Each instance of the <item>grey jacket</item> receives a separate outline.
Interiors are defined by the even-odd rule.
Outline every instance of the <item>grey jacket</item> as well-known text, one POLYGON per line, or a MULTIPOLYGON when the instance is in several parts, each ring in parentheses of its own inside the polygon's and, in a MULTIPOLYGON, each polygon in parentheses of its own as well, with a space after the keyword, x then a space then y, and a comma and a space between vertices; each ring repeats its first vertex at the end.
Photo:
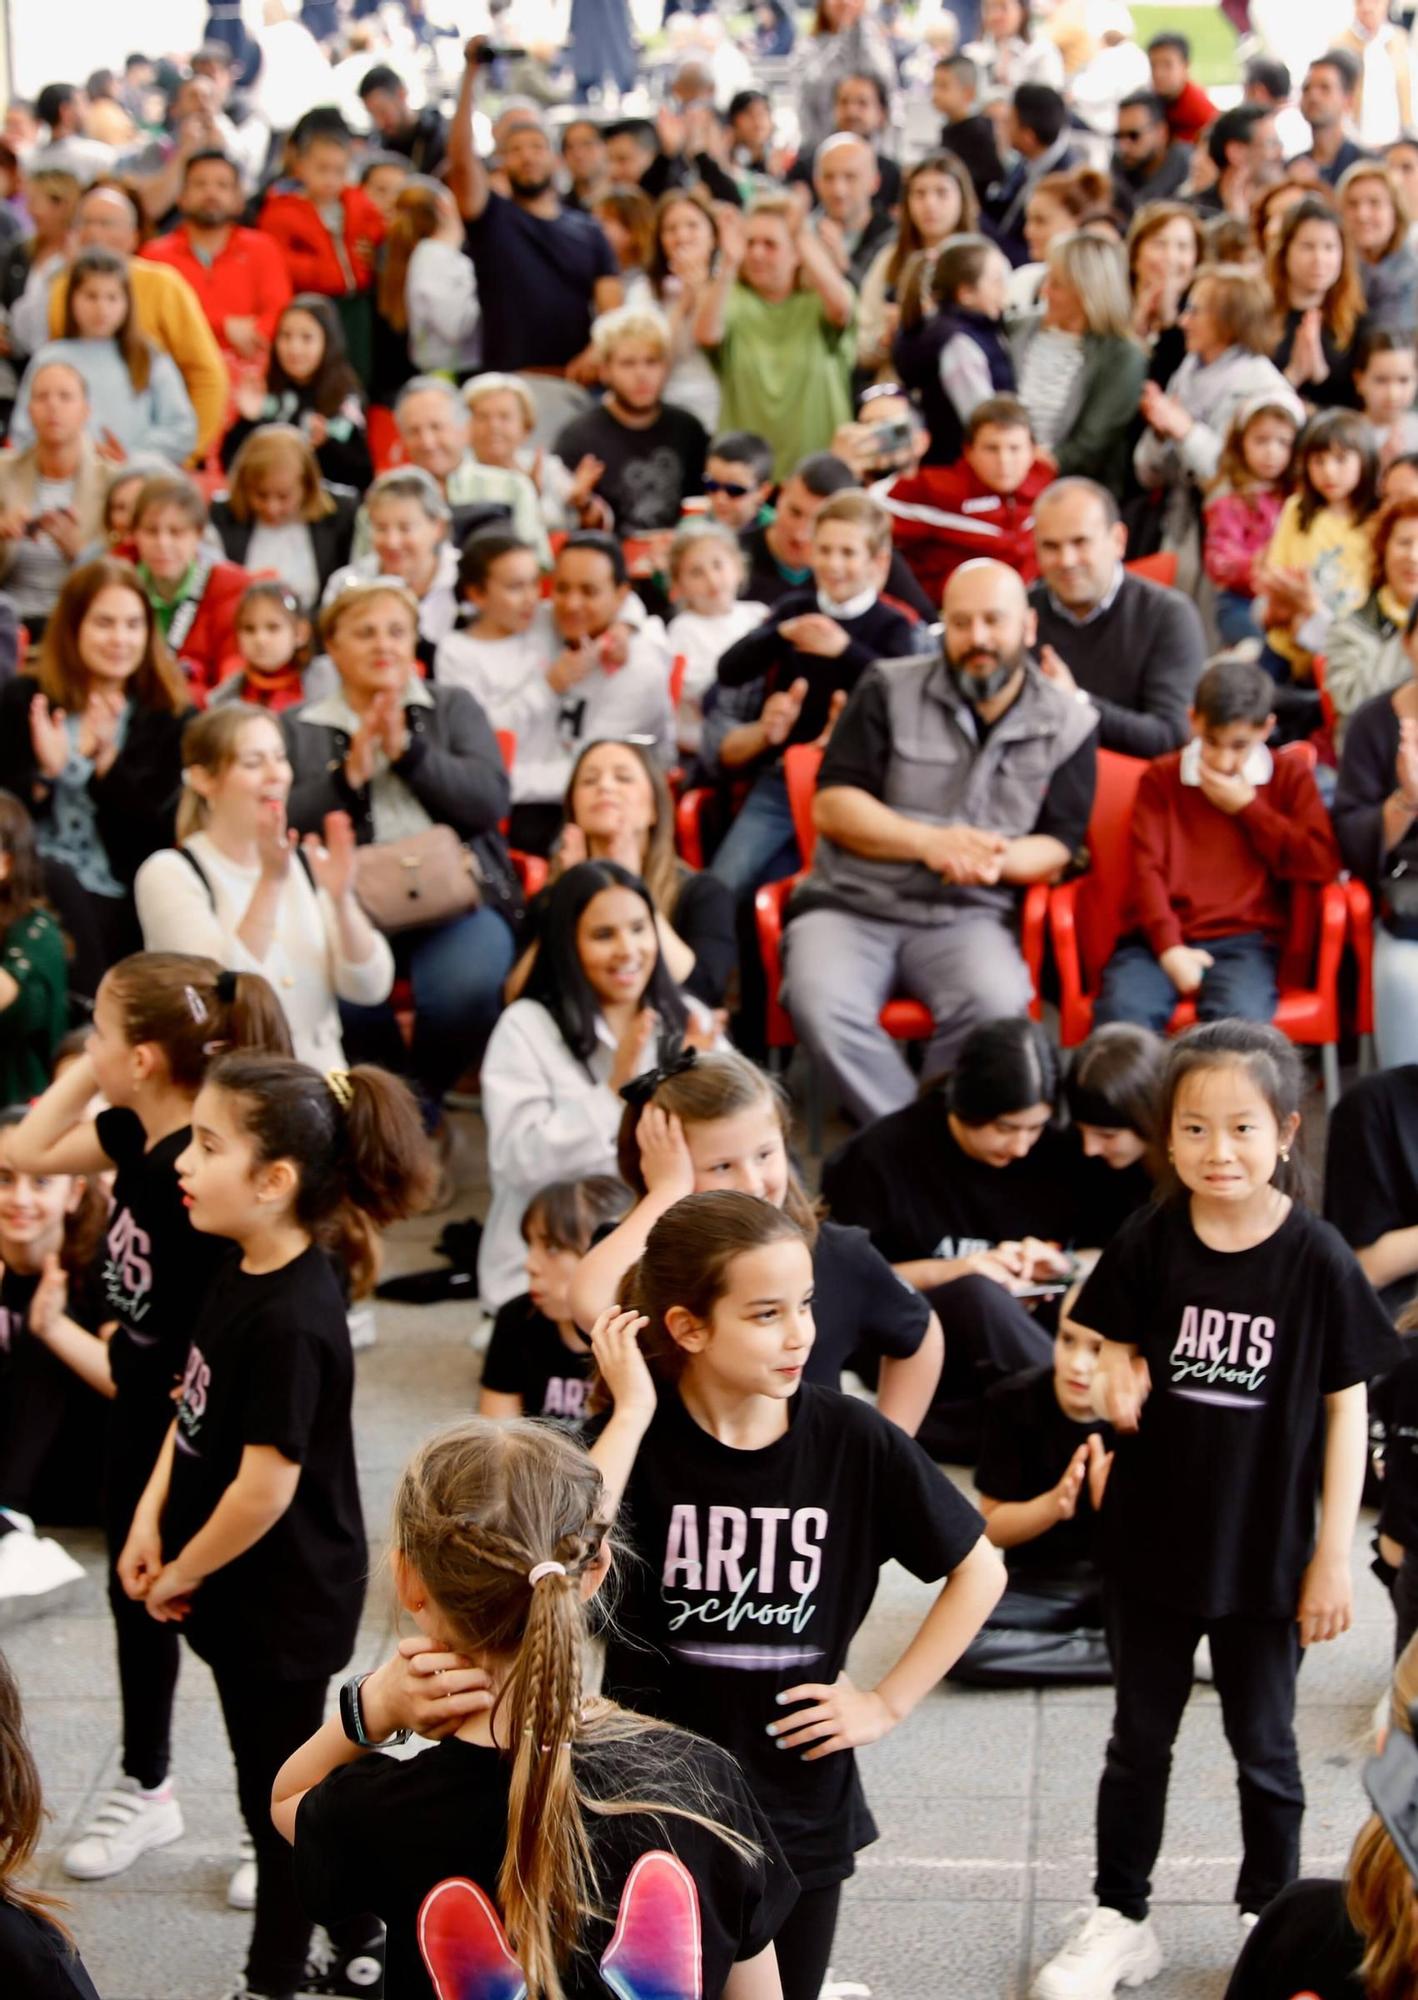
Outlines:
MULTIPOLYGON (((1018 839, 1034 831, 1052 776, 1097 728, 1097 712, 1045 680, 1030 660, 1021 694, 980 745, 972 713, 956 691, 940 651, 872 664, 863 675, 853 700, 875 682, 884 690, 890 724, 888 759, 877 797, 892 810, 928 825, 967 824, 1018 839)), ((870 860, 822 836, 817 841, 811 873, 794 900, 794 909, 830 905, 885 920, 929 926, 965 904, 1010 916, 1019 895, 1015 887, 950 885, 919 862, 870 860)))
POLYGON ((1361 608, 1330 626, 1325 645, 1325 688, 1335 711, 1336 749, 1342 748, 1349 719, 1360 705, 1376 695, 1390 692, 1411 677, 1412 669, 1403 647, 1403 630, 1383 614, 1376 591, 1361 608))

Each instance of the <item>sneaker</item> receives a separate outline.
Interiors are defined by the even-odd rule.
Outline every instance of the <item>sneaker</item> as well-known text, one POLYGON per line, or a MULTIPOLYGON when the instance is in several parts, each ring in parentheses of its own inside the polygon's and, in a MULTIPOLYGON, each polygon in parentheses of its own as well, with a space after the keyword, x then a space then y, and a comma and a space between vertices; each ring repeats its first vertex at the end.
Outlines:
POLYGON ((1150 1919, 1130 1920, 1114 1909, 1094 1907, 1078 1931, 1039 1972, 1030 1990, 1034 2000, 1110 2000, 1119 1983, 1132 1988, 1157 1975, 1163 1967, 1163 1954, 1150 1919))
POLYGON ((347 1317, 351 1346, 353 1351, 363 1351, 375 1345, 377 1340, 377 1326, 373 1299, 363 1299, 352 1304, 348 1310, 347 1317))
POLYGON ((1196 1647, 1193 1662, 1193 1678, 1197 1682, 1214 1686, 1214 1672, 1209 1635, 1203 1634, 1196 1647))
POLYGON ((106 1795, 80 1838, 66 1851, 62 1862, 68 1875, 79 1880, 100 1880, 125 1871, 146 1850, 176 1842, 183 1835, 184 1825, 179 1805, 169 1786, 154 1796, 145 1796, 135 1779, 126 1776, 106 1795))
POLYGON ((0 1536, 0 1628, 16 1624, 65 1604, 85 1582, 85 1572, 58 1542, 17 1528, 0 1536))
POLYGON ((345 1956, 323 1930, 317 1930, 313 1936, 304 1976, 293 2000, 326 2000, 326 1996, 356 1996, 356 2000, 377 2000, 382 1991, 385 1961, 385 1944, 383 1935, 345 1956))
POLYGON ((243 1911, 254 1909, 256 1902, 257 1874, 254 1845, 249 1837, 244 1837, 240 1843, 238 1864, 229 1881, 226 1900, 230 1907, 243 1911))
POLYGON ((1239 1927, 1243 1943, 1260 1920, 1256 1911, 1243 1910, 1238 1913, 1239 1927))

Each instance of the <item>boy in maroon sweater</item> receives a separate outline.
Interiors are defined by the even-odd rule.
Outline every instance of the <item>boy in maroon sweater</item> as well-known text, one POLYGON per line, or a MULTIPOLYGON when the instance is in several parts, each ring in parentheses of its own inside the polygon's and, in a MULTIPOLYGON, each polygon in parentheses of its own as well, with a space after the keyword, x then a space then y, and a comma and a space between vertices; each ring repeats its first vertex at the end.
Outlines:
POLYGON ((961 459, 949 466, 925 466, 913 474, 902 475, 876 494, 892 517, 893 543, 933 602, 940 604, 948 577, 967 560, 985 555, 1013 567, 1028 585, 1038 578, 1038 565, 1033 528, 1035 499, 1057 475, 1051 466, 1037 457, 1030 419, 1024 405, 1013 395, 998 395, 978 403, 966 425, 966 441, 961 459))
POLYGON ((1290 921, 1290 884, 1332 881, 1342 865, 1329 821, 1312 773, 1296 758, 1273 759, 1265 743, 1274 728, 1273 683, 1258 665, 1230 660, 1211 667, 1199 681, 1191 714, 1192 740, 1181 750, 1154 760, 1141 779, 1131 828, 1132 876, 1122 935, 1103 975, 1094 1024, 1125 1020, 1165 1031, 1179 998, 1194 996, 1200 1020, 1238 1017, 1270 1022, 1277 1001, 1277 972, 1290 921))

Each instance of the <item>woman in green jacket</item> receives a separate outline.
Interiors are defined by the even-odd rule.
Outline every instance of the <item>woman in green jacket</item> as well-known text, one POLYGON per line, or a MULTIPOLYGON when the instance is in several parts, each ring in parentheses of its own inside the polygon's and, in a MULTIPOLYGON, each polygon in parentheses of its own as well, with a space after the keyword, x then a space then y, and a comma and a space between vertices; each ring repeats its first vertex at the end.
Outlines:
POLYGON ((1090 477, 1114 492, 1124 490, 1131 458, 1131 435, 1147 365, 1146 355, 1132 333, 1126 266, 1121 247, 1097 237, 1075 234, 1056 240, 1048 252, 1041 320, 1015 335, 1017 390, 1030 414, 1039 451, 1054 460, 1058 474, 1090 477))

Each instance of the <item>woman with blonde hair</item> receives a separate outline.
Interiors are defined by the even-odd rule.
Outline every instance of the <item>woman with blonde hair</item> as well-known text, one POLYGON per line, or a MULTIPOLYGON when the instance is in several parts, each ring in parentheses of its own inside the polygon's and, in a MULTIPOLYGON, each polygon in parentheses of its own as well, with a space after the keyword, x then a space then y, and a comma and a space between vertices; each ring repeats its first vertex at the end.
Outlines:
POLYGON ((1052 459, 1059 474, 1091 477, 1115 493, 1124 489, 1129 453, 1129 436, 1146 370, 1146 354, 1134 336, 1123 250, 1095 237, 1075 234, 1057 241, 1049 251, 1043 291, 1043 320, 1016 345, 1017 392, 1029 413, 1039 451, 1052 459))
POLYGON ((355 896, 355 837, 348 813, 327 813, 321 832, 298 842, 285 821, 292 772, 279 722, 253 705, 233 702, 192 718, 183 733, 184 788, 176 825, 177 845, 150 856, 137 873, 135 897, 146 950, 198 951, 231 970, 260 973, 271 983, 286 1016, 295 1056, 323 1072, 345 1067, 338 1003, 378 1006, 391 992, 395 971, 389 943, 370 922, 355 896))
MULTIPOLYGON (((1343 1878, 1303 1878, 1288 1885, 1261 1913, 1250 1934, 1227 1987, 1225 2000, 1268 2000, 1268 1996, 1302 1992, 1316 2000, 1414 2000, 1418 1993, 1418 1898, 1410 1869, 1378 1814, 1371 1814, 1355 1839, 1343 1878)), ((1391 1731, 1413 1736, 1409 1710, 1418 1697, 1418 1640, 1407 1644, 1395 1665, 1386 1720, 1379 1730, 1380 1751, 1391 1731)))
POLYGON ((1286 211, 1269 257, 1267 275, 1282 329, 1272 357, 1289 382, 1311 405, 1324 408, 1340 405, 1353 407, 1352 353, 1363 322, 1364 300, 1352 239, 1345 224, 1324 199, 1310 195, 1286 211))
POLYGON ((377 289, 378 313, 396 333, 406 334, 414 373, 446 372, 459 377, 476 369, 481 359, 481 316, 472 261, 463 252, 464 228, 449 190, 437 181, 420 176, 407 181, 395 198, 389 229, 383 247, 377 289))
POLYGON ((1412 338, 1418 314, 1418 255, 1408 241, 1411 216, 1408 200, 1393 170, 1377 161, 1356 161, 1341 177, 1337 190, 1341 212, 1354 243, 1369 328, 1388 328, 1412 338))
POLYGON ((240 448, 230 470, 227 490, 214 498, 209 516, 228 558, 252 572, 270 572, 282 578, 303 606, 314 606, 332 573, 348 563, 361 496, 354 488, 324 483, 315 454, 304 434, 293 425, 270 424, 253 431, 240 448))

